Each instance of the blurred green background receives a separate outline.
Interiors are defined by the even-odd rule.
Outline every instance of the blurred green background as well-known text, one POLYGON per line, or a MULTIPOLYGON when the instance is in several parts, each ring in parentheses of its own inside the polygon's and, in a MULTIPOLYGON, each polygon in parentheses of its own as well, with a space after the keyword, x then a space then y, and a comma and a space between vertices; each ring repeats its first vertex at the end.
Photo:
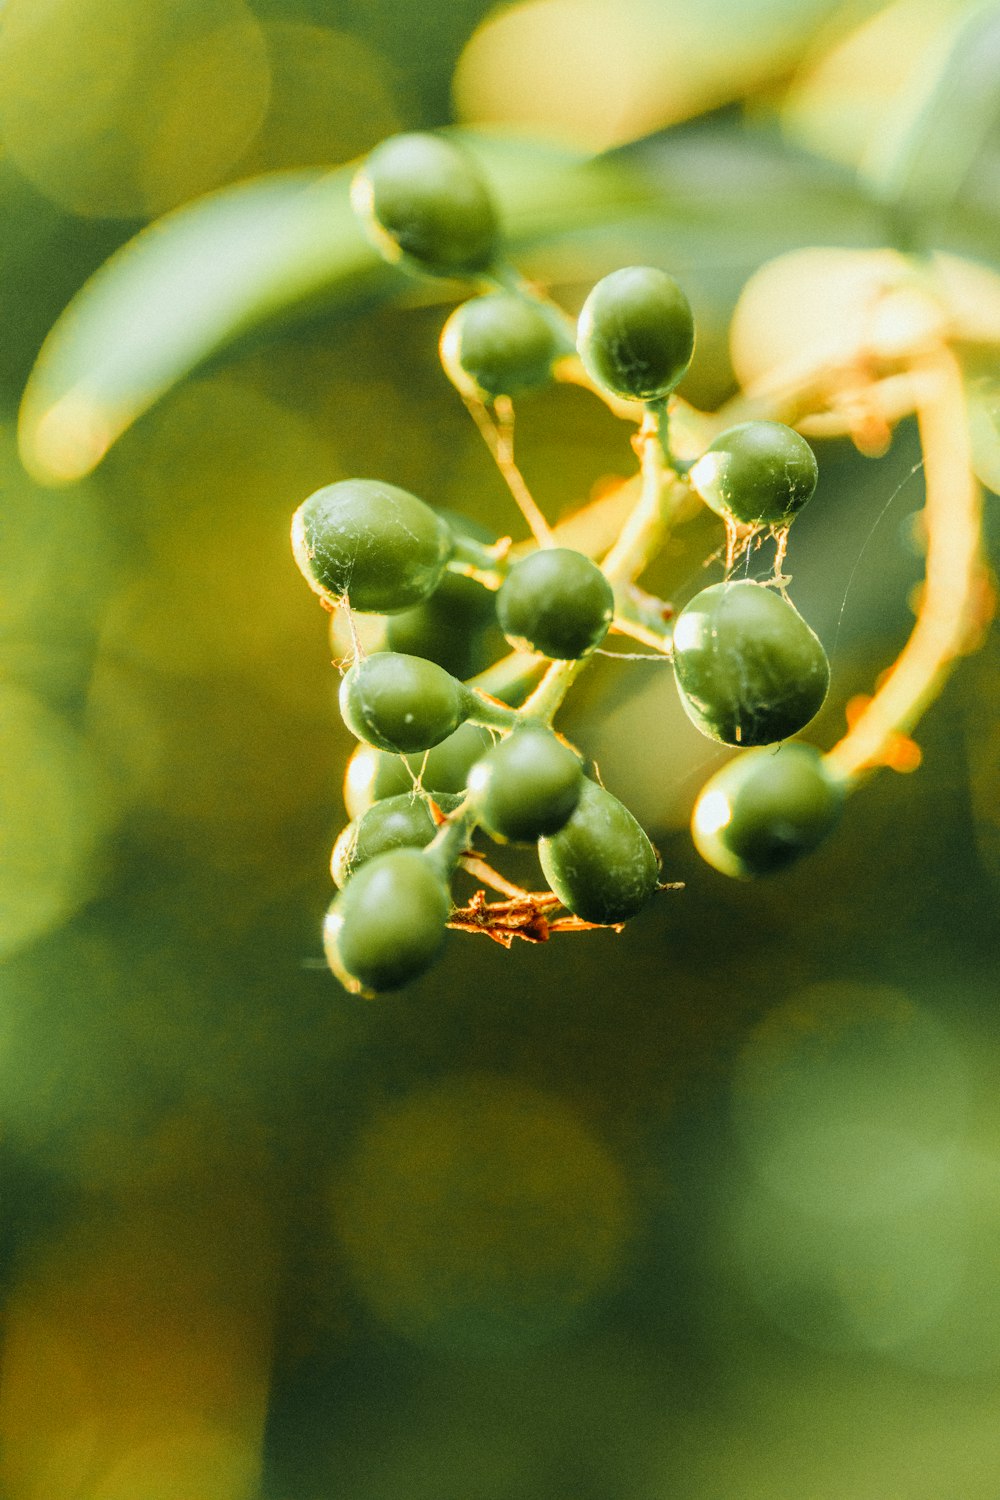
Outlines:
MULTIPOLYGON (((662 665, 595 663, 560 720, 662 849, 668 891, 626 929, 511 950, 454 933, 444 961, 422 982, 370 1005, 346 997, 323 967, 319 936, 349 737, 338 720, 326 624, 289 556, 288 518, 311 489, 349 475, 379 476, 506 533, 518 517, 436 359, 437 332, 461 288, 413 283, 378 266, 347 216, 344 165, 394 130, 460 124, 497 185, 517 264, 575 312, 595 279, 626 262, 663 264, 690 293, 700 342, 683 394, 711 409, 735 389, 726 333, 741 286, 767 260, 804 246, 949 252, 1000 273, 1000 9, 963 0, 531 0, 499 11, 478 0, 424 7, 402 0, 7 0, 0 12, 0 820, 0 1492, 6 1500, 995 1500, 1000 1491, 1000 1146, 997 903, 1000 874, 1000 654, 994 634, 961 668, 918 732, 924 763, 913 777, 882 773, 850 802, 840 830, 809 863, 760 885, 732 884, 697 861, 686 827, 695 795, 722 756, 687 723, 662 665), (97 267, 172 210, 72 305, 97 267)), ((809 737, 826 749, 906 637, 922 561, 913 519, 922 501, 916 433, 904 423, 883 460, 862 459, 846 440, 818 444, 821 489, 796 526, 789 557, 796 602, 831 652, 834 688, 809 737)), ((584 392, 559 388, 519 411, 519 459, 539 501, 555 520, 634 469, 626 429, 584 392)), ((719 576, 713 518, 683 528, 655 579, 677 601, 719 576)), ((1000 475, 997 362, 969 369, 981 477, 1000 475)), ((820 263, 815 319, 774 302, 775 337, 810 342, 843 259, 820 263)))

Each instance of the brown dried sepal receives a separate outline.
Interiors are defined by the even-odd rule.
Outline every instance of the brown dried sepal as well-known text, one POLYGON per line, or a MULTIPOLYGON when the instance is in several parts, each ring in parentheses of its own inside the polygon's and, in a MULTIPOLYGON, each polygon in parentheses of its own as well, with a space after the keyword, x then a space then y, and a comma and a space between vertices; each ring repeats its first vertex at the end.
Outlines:
MULTIPOLYGON (((467 905, 452 911, 448 926, 462 931, 480 933, 509 949, 515 938, 534 943, 547 942, 551 934, 592 930, 601 925, 586 922, 570 914, 554 917, 548 915, 562 905, 552 892, 523 892, 506 900, 489 902, 483 889, 475 892, 467 905)), ((617 924, 613 930, 620 931, 623 924, 617 924)))

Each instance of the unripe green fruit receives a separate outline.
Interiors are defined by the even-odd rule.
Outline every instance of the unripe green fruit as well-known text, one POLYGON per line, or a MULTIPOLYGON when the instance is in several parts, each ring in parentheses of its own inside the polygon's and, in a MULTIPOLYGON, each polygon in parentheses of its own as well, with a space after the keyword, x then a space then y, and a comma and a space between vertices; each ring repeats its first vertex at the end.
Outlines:
POLYGON ((685 373, 694 349, 694 323, 688 299, 673 277, 653 267, 630 267, 611 273, 596 284, 585 303, 579 318, 577 348, 586 369, 598 386, 624 399, 649 401, 661 398, 673 390, 685 373))
POLYGON ((542 388, 550 382, 552 364, 558 352, 555 330, 543 307, 513 293, 499 292, 473 298, 456 308, 444 326, 439 350, 445 370, 461 393, 478 397, 519 396, 542 388))
POLYGON ((819 470, 811 447, 796 431, 781 423, 756 420, 733 427, 716 438, 688 474, 691 484, 704 501, 719 514, 731 516, 742 524, 758 526, 783 526, 788 524, 815 493, 819 470))
POLYGON ((355 819, 380 800, 413 791, 415 779, 419 778, 421 787, 438 800, 449 795, 461 794, 465 789, 468 774, 472 766, 494 742, 492 734, 484 727, 464 722, 457 730, 425 754, 419 753, 404 757, 383 751, 367 744, 358 745, 349 760, 345 776, 344 801, 349 815, 355 819))
POLYGON ((565 548, 543 548, 518 561, 510 570, 497 594, 496 607, 501 630, 516 648, 540 652, 554 659, 576 659, 587 655, 603 641, 614 614, 614 595, 610 584, 596 564, 581 553, 565 548))
POLYGON ((455 275, 485 270, 496 257, 500 235, 498 216, 489 189, 475 160, 456 142, 434 134, 408 133, 386 139, 369 154, 352 181, 351 203, 383 255, 393 261, 405 255, 429 273, 455 275))
POLYGON ((313 591, 332 603, 346 598, 357 611, 389 614, 409 608, 430 596, 440 583, 454 547, 454 538, 445 520, 415 496, 395 486, 374 480, 350 479, 316 490, 296 511, 292 522, 292 546, 295 560, 313 591))
POLYGON ((777 749, 757 749, 735 758, 720 769, 703 788, 692 815, 692 832, 696 848, 705 860, 722 873, 736 878, 750 878, 779 871, 816 848, 838 822, 844 801, 844 788, 827 772, 821 754, 812 746, 792 742, 777 749))
MULTIPOLYGON (((379 854, 401 847, 424 848, 438 830, 427 799, 416 794, 404 793, 377 802, 342 830, 335 843, 331 859, 331 874, 336 885, 342 889, 356 870, 379 854)), ((452 805, 455 799, 449 797, 448 803, 452 805)))
MULTIPOLYGON (((330 618, 331 651, 336 660, 352 656, 356 636, 366 653, 391 650, 424 657, 435 662, 456 677, 466 679, 482 671, 502 655, 506 645, 496 621, 495 594, 477 580, 446 568, 434 592, 419 604, 388 616, 356 616, 349 619, 343 610, 333 611, 330 618)), ((493 532, 468 516, 444 508, 436 512, 448 527, 455 540, 466 537, 487 547, 497 540, 493 532)))
POLYGON ((624 805, 599 785, 585 777, 576 809, 560 831, 539 841, 538 849, 542 869, 548 884, 566 908, 584 921, 605 925, 616 925, 629 919, 644 905, 658 885, 659 869, 656 853, 642 828, 624 805))
POLYGON ((330 969, 350 991, 372 994, 399 988, 419 976, 434 962, 443 944, 450 907, 449 891, 431 864, 418 849, 399 849, 378 855, 356 872, 329 908, 324 923, 324 948, 330 969))
POLYGON ((480 824, 495 838, 501 841, 530 842, 561 829, 577 806, 584 780, 579 760, 547 727, 528 724, 513 730, 472 767, 467 781, 471 799, 480 824))
POLYGON ((673 665, 683 707, 696 726, 709 737, 723 743, 747 747, 771 744, 799 732, 822 706, 829 684, 829 664, 823 646, 790 602, 774 589, 749 581, 716 584, 700 592, 678 615, 673 634, 673 665))
POLYGON ((379 652, 356 662, 342 678, 339 697, 341 713, 347 727, 360 739, 379 748, 402 753, 429 749, 450 735, 466 717, 472 698, 463 684, 434 663, 422 658, 394 652, 379 652))

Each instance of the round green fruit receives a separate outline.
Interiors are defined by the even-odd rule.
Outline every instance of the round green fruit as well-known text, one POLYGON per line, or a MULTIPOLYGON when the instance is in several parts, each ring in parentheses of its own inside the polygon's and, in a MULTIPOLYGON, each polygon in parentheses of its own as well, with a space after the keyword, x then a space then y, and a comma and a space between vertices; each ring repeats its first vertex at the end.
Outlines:
POLYGON ((754 526, 784 526, 789 524, 813 495, 818 479, 817 463, 810 445, 793 429, 777 422, 755 421, 738 425, 718 436, 688 474, 694 489, 712 509, 741 523, 754 526))
POLYGON ((345 776, 344 799, 348 814, 354 820, 381 799, 413 792, 415 782, 419 779, 420 787, 438 800, 464 792, 470 767, 494 744, 494 737, 486 728, 466 722, 426 753, 418 753, 406 757, 380 750, 369 744, 358 744, 349 760, 345 776))
POLYGON ((829 664, 823 646, 792 604, 773 588, 749 581, 716 584, 700 592, 678 615, 673 634, 673 665, 682 704, 690 719, 705 735, 722 743, 745 747, 767 745, 796 734, 813 718, 825 699, 829 684, 829 664))
POLYGON ((325 918, 323 932, 325 955, 332 971, 350 991, 371 994, 399 988, 425 972, 437 957, 443 945, 450 908, 448 888, 419 849, 403 848, 377 855, 359 869, 332 903, 325 918))
POLYGON ((694 323, 688 299, 673 277, 653 267, 628 267, 609 274, 596 284, 585 303, 578 322, 577 348, 585 367, 594 381, 605 390, 624 399, 648 401, 664 398, 678 384, 690 363, 694 346, 694 323))
POLYGON ((351 202, 380 251, 391 261, 406 256, 424 270, 439 275, 460 275, 485 270, 496 257, 500 236, 498 216, 491 194, 476 161, 456 142, 434 134, 408 133, 386 139, 369 154, 352 181, 351 202))
POLYGON ((560 831, 539 841, 538 849, 542 870, 551 889, 569 911, 585 921, 603 925, 618 925, 636 914, 658 887, 659 867, 656 853, 642 828, 624 805, 599 785, 585 777, 576 809, 560 831))
POLYGON ((331 873, 337 888, 343 888, 349 879, 360 867, 379 854, 401 847, 424 848, 438 830, 427 799, 413 793, 404 792, 377 802, 343 829, 335 843, 331 859, 331 873))
POLYGON ((812 746, 790 742, 775 749, 757 749, 738 756, 720 769, 703 788, 692 815, 692 833, 697 850, 708 863, 724 874, 740 879, 776 873, 817 847, 838 822, 844 801, 844 787, 827 772, 821 754, 812 746))
POLYGON ((457 307, 444 326, 439 347, 444 368, 461 393, 481 398, 515 397, 539 390, 550 382, 552 364, 559 351, 554 326, 541 305, 513 293, 497 292, 473 298, 457 307))
POLYGON ((506 637, 516 648, 539 652, 554 659, 578 659, 596 648, 606 635, 614 614, 614 595, 610 584, 598 566, 581 553, 565 548, 541 548, 514 564, 497 593, 497 619, 506 637))
MULTIPOLYGON (((466 679, 482 671, 502 655, 507 646, 496 622, 495 594, 477 580, 446 568, 434 592, 420 603, 388 616, 347 616, 343 610, 332 611, 330 619, 331 651, 336 660, 352 656, 356 637, 366 653, 389 650, 427 657, 458 678, 466 679)), ((486 547, 497 539, 485 526, 457 512, 443 509, 438 512, 456 540, 467 538, 486 547)))
POLYGON ((445 520, 415 496, 395 486, 374 480, 354 479, 334 483, 315 492, 296 510, 292 523, 292 547, 296 562, 313 591, 331 603, 346 599, 356 611, 387 614, 408 609, 429 597, 439 585, 454 547, 454 537, 445 520))
POLYGON ((379 652, 356 662, 343 677, 339 693, 340 710, 345 723, 356 737, 381 749, 402 753, 426 750, 448 737, 466 717, 471 697, 464 685, 439 666, 421 657, 394 652, 379 652))
POLYGON ((584 778, 578 757, 545 726, 528 724, 513 730, 470 769, 467 786, 480 824, 499 841, 531 842, 542 836, 556 833, 573 813, 580 796, 584 778))

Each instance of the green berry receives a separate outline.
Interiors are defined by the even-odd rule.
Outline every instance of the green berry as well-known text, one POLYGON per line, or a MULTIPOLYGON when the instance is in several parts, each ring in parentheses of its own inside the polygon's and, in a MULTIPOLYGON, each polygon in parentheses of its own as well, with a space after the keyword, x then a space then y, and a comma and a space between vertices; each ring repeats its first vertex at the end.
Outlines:
POLYGON ((563 548, 543 548, 530 554, 512 566, 496 597, 497 618, 506 637, 517 648, 539 652, 555 659, 576 659, 586 655, 602 643, 614 615, 614 596, 611 586, 596 564, 579 552, 563 548))
POLYGON ((379 652, 356 662, 342 678, 339 697, 341 713, 346 725, 358 738, 381 749, 404 753, 429 749, 453 733, 467 715, 471 697, 464 684, 436 664, 420 657, 394 652, 379 652))
POLYGON ((499 292, 473 298, 456 308, 444 326, 439 347, 444 368, 461 393, 482 399, 500 396, 514 397, 536 391, 550 383, 552 364, 559 350, 554 327, 543 306, 513 293, 499 292))
MULTIPOLYGON (((351 657, 357 637, 366 653, 391 650, 429 658, 458 678, 466 679, 482 671, 503 654, 507 646, 496 623, 495 594, 476 580, 446 568, 434 592, 428 598, 408 609, 386 616, 369 615, 348 617, 344 611, 334 610, 330 618, 331 651, 336 660, 351 657)), ((457 541, 465 536, 486 547, 497 539, 487 528, 460 513, 442 509, 438 513, 457 541)))
POLYGON ((772 588, 750 581, 716 584, 700 592, 678 615, 673 634, 673 663, 681 701, 689 717, 705 735, 723 743, 745 747, 772 744, 799 732, 822 706, 829 684, 829 664, 821 642, 788 600, 772 588))
POLYGON ((422 788, 437 799, 463 793, 470 768, 494 742, 492 734, 485 728, 467 722, 426 753, 418 753, 405 757, 380 750, 369 744, 358 744, 349 761, 345 777, 344 800, 349 815, 355 819, 380 800, 413 791, 415 782, 418 778, 422 788))
POLYGON ((704 786, 693 811, 692 830, 696 848, 705 860, 725 875, 747 879, 779 871, 817 847, 838 822, 844 799, 843 787, 827 773, 822 756, 813 746, 791 742, 776 749, 756 749, 739 756, 722 767, 704 786))
POLYGON ((451 904, 447 887, 420 850, 405 848, 379 854, 357 871, 331 905, 324 921, 324 948, 329 966, 349 991, 371 994, 398 988, 418 977, 434 962, 443 944, 451 904))
POLYGON ((530 842, 560 830, 577 806, 584 778, 577 756, 546 726, 527 724, 512 731, 472 767, 467 781, 471 799, 480 824, 499 841, 530 842))
POLYGON ((458 275, 485 270, 496 258, 500 234, 498 216, 491 194, 475 160, 454 141, 434 134, 408 133, 386 139, 370 153, 353 179, 350 200, 381 252, 391 261, 406 256, 426 271, 442 275, 458 275))
POLYGON ((427 598, 438 587, 454 547, 454 538, 445 520, 415 496, 395 486, 374 480, 352 478, 317 490, 296 510, 292 524, 292 547, 297 564, 313 591, 330 602, 346 599, 359 612, 389 613, 405 610, 427 598))
MULTIPOLYGON (((336 885, 342 888, 357 869, 377 855, 399 847, 423 848, 430 842, 438 829, 427 799, 411 792, 385 798, 376 803, 344 828, 335 843, 331 859, 331 873, 336 885)), ((455 799, 446 799, 452 804, 455 799)))
POLYGON ((653 267, 628 267, 607 275, 593 288, 579 316, 577 348, 590 377, 602 388, 624 399, 648 401, 660 399, 674 389, 684 374, 693 354, 694 326, 689 301, 673 277, 653 267))
POLYGON ((694 489, 713 510, 749 526, 786 526, 814 494, 818 477, 817 462, 810 446, 794 429, 777 422, 757 421, 740 424, 719 435, 688 473, 694 489))
POLYGON ((585 777, 576 809, 560 831, 539 841, 539 857, 547 883, 567 909, 585 921, 603 925, 618 925, 634 915, 647 901, 658 885, 659 867, 656 853, 642 828, 624 805, 599 785, 585 777))

